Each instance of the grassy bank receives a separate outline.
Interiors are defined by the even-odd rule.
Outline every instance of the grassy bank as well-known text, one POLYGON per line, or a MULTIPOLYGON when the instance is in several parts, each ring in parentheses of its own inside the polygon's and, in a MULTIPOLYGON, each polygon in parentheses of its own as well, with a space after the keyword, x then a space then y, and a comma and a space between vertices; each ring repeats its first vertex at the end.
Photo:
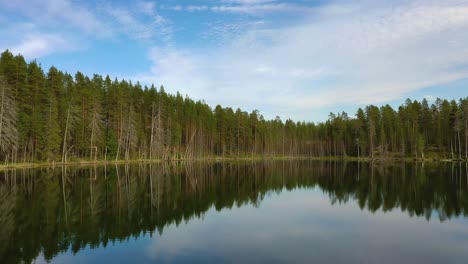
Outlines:
MULTIPOLYGON (((351 156, 322 156, 318 157, 296 156, 249 156, 235 157, 237 156, 227 157, 218 156, 214 157, 208 157, 188 160, 184 159, 177 159, 163 160, 166 162, 195 162, 208 161, 212 162, 233 161, 242 161, 283 160, 306 160, 329 161, 344 161, 355 162, 359 161, 364 162, 465 162, 466 160, 453 159, 427 158, 422 159, 422 158, 407 157, 403 158, 391 157, 361 157, 359 158, 351 156)), ((0 165, 0 170, 10 169, 33 168, 72 166, 109 165, 124 164, 159 163, 164 162, 160 159, 138 159, 134 160, 84 160, 70 161, 65 163, 59 162, 48 162, 26 163, 12 163, 0 165)))

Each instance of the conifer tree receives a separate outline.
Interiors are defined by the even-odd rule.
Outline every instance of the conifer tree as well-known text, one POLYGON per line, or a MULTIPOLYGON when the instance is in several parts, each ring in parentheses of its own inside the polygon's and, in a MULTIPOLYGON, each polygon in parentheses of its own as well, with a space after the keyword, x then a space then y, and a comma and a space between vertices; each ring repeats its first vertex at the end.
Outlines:
POLYGON ((128 159, 157 158, 164 159, 179 158, 190 159, 217 156, 227 157, 242 156, 353 156, 374 158, 397 157, 431 157, 461 159, 468 159, 468 98, 462 98, 458 101, 438 99, 431 105, 427 100, 417 101, 407 100, 399 107, 395 109, 388 105, 379 107, 371 105, 357 111, 353 117, 344 112, 332 113, 325 122, 296 122, 290 119, 283 122, 279 117, 272 120, 265 120, 259 111, 248 112, 219 105, 213 108, 203 101, 195 101, 178 93, 174 94, 166 93, 165 88, 143 87, 138 83, 94 75, 90 78, 79 72, 73 76, 51 67, 46 75, 36 61, 26 62, 22 56, 5 51, 0 56, 1 96, 0 119, 0 159, 21 162, 62 161, 88 159, 128 159))
POLYGON ((17 129, 16 125, 17 115, 17 110, 14 93, 13 89, 7 83, 0 74, 0 149, 6 157, 10 157, 10 160, 15 160, 16 153, 18 142, 17 129))
POLYGON ((59 118, 59 99, 63 90, 63 74, 58 71, 55 67, 51 67, 47 75, 47 82, 43 89, 43 93, 42 97, 44 124, 42 138, 42 144, 43 158, 48 161, 54 161, 59 157, 61 140, 59 118))

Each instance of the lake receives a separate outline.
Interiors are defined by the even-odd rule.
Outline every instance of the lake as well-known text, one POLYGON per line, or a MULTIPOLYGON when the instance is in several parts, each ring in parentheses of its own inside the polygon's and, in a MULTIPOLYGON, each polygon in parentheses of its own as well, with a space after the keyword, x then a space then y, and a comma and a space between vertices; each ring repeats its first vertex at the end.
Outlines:
POLYGON ((114 165, 87 167, 20 169, 0 172, 0 263, 36 262, 70 263, 284 263, 468 263, 468 166, 464 163, 394 163, 388 164, 323 161, 290 161, 224 162, 217 163, 201 162, 189 163, 114 165))

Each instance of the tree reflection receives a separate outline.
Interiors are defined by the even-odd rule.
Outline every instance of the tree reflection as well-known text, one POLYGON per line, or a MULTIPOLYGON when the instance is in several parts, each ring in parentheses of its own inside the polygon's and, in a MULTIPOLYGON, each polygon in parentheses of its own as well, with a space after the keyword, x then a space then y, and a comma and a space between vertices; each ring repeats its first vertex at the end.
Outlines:
POLYGON ((132 165, 73 168, 26 169, 2 172, 0 176, 0 263, 32 262, 41 252, 48 261, 58 254, 70 249, 75 253, 87 246, 93 248, 139 236, 143 233, 163 232, 165 227, 172 224, 178 225, 191 219, 201 217, 211 206, 218 210, 251 204, 257 207, 269 192, 318 187, 329 196, 332 204, 356 201, 362 210, 387 212, 396 209, 405 211, 412 216, 425 217, 428 221, 435 213, 441 221, 457 216, 468 217, 468 167, 467 163, 417 164, 409 163, 387 164, 299 161, 206 163, 200 162, 132 165))

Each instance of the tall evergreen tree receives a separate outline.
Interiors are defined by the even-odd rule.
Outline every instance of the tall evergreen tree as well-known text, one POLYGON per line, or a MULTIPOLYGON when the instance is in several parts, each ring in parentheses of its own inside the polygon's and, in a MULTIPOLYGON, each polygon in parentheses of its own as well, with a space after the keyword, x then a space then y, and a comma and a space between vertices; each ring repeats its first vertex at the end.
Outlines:
POLYGON ((296 122, 290 119, 283 121, 278 117, 272 120, 265 120, 259 111, 248 112, 219 105, 213 108, 202 101, 195 101, 178 93, 169 95, 162 86, 158 89, 153 85, 148 88, 137 83, 94 75, 90 78, 78 71, 74 76, 51 67, 46 75, 36 60, 26 63, 21 55, 15 56, 6 50, 0 56, 0 103, 0 159, 19 162, 63 161, 89 159, 191 159, 218 156, 227 157, 256 156, 353 156, 375 158, 400 157, 429 157, 463 159, 468 159, 468 98, 462 98, 458 101, 438 99, 431 105, 427 100, 418 101, 406 100, 404 104, 395 109, 388 105, 380 107, 371 105, 357 111, 354 117, 344 112, 331 113, 325 122, 296 122))
POLYGON ((15 97, 14 92, 10 85, 4 80, 3 76, 0 75, 0 149, 7 158, 9 157, 9 159, 15 161, 15 158, 18 144, 17 125, 17 109, 15 101, 15 97))

